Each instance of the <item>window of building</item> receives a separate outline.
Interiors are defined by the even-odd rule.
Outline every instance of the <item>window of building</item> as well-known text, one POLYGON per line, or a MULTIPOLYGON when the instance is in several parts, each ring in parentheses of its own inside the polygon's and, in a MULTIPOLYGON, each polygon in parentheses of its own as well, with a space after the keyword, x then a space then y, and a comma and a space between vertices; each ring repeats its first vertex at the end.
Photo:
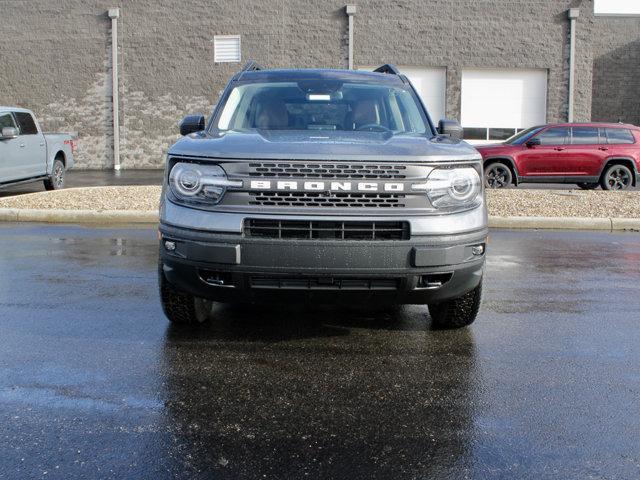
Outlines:
POLYGON ((488 129, 480 127, 463 127, 463 138, 467 140, 488 140, 488 129))
POLYGON ((217 63, 226 63, 241 62, 241 39, 239 35, 225 35, 223 36, 214 36, 214 61, 217 63))
POLYGON ((466 140, 482 140, 499 141, 506 140, 512 137, 516 134, 525 130, 524 128, 497 128, 475 127, 465 127, 463 130, 463 138, 466 140))
POLYGON ((604 129, 608 144, 631 144, 635 143, 633 135, 630 130, 623 128, 606 128, 604 129))
POLYGON ((15 112, 15 116, 19 126, 21 135, 34 135, 38 133, 35 123, 31 114, 24 112, 15 112))
POLYGON ((535 137, 540 140, 540 145, 559 145, 566 144, 570 133, 568 127, 553 127, 546 130, 541 133, 535 137))
POLYGON ((517 129, 511 128, 489 128, 488 131, 489 136, 488 140, 505 140, 517 133, 517 129))
POLYGON ((597 127, 572 127, 572 139, 571 143, 575 145, 588 144, 599 144, 599 133, 597 127))

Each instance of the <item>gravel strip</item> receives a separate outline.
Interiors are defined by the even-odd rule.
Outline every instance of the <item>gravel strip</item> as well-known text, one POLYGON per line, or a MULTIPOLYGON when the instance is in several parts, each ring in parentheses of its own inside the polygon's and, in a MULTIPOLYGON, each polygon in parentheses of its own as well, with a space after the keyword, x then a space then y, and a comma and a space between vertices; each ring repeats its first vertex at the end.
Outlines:
POLYGON ((640 192, 636 191, 619 192, 598 190, 594 191, 570 190, 529 190, 507 189, 505 190, 493 190, 487 191, 487 198, 490 215, 503 217, 510 216, 567 217, 614 218, 640 218, 640 192))
MULTIPOLYGON (((565 190, 540 190, 508 189, 486 191, 490 215, 502 216, 573 217, 640 218, 640 191, 620 192, 565 190)), ((0 208, 86 210, 108 211, 113 210, 157 210, 161 191, 160 186, 115 186, 113 187, 91 187, 70 189, 0 198, 0 208)))
POLYGON ((161 186, 113 186, 109 187, 95 187, 75 188, 0 198, 0 208, 41 209, 86 210, 108 211, 113 210, 157 210, 159 206, 159 200, 161 192, 161 186))

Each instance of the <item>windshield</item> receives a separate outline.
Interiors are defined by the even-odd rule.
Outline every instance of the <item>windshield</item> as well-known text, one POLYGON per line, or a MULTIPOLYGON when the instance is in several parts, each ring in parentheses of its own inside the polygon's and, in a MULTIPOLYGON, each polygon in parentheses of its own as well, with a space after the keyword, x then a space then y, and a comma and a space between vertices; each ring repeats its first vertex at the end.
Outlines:
POLYGON ((534 135, 541 130, 545 126, 536 126, 523 130, 508 138, 504 143, 509 144, 513 144, 517 145, 526 142, 530 137, 534 135))
POLYGON ((430 129, 419 105, 417 97, 409 87, 349 82, 321 79, 290 82, 247 83, 237 86, 230 92, 215 125, 219 130, 303 130, 383 132, 393 134, 425 134, 430 129))

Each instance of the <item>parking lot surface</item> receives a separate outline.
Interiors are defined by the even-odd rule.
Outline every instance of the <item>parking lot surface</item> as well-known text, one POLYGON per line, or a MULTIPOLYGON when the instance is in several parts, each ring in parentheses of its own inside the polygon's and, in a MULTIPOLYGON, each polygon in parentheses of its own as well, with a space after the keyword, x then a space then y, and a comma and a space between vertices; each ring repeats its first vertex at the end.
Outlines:
POLYGON ((425 308, 414 306, 380 311, 332 309, 310 304, 307 309, 217 307, 215 323, 194 331, 169 326, 162 314, 156 290, 156 232, 152 229, 101 229, 5 224, 0 229, 0 478, 150 478, 429 478, 634 479, 640 477, 640 235, 573 232, 491 232, 484 302, 479 318, 469 330, 432 331, 425 308))
MULTIPOLYGON (((138 185, 161 185, 163 178, 163 170, 159 169, 137 170, 124 170, 117 172, 110 170, 73 170, 67 171, 66 188, 101 186, 138 185)), ((0 198, 2 197, 46 191, 42 182, 36 182, 27 184, 13 186, 0 189, 0 198)))

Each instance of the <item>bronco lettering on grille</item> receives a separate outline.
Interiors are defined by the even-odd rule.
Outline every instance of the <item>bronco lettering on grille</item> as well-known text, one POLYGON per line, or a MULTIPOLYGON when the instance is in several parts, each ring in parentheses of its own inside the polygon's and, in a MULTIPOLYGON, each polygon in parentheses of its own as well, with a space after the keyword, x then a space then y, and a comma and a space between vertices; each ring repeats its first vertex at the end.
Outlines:
POLYGON ((339 181, 298 181, 286 180, 280 181, 258 180, 251 180, 248 187, 252 190, 264 190, 319 191, 352 192, 356 191, 363 192, 375 192, 379 191, 392 192, 403 192, 405 189, 405 184, 400 182, 361 182, 339 181))

